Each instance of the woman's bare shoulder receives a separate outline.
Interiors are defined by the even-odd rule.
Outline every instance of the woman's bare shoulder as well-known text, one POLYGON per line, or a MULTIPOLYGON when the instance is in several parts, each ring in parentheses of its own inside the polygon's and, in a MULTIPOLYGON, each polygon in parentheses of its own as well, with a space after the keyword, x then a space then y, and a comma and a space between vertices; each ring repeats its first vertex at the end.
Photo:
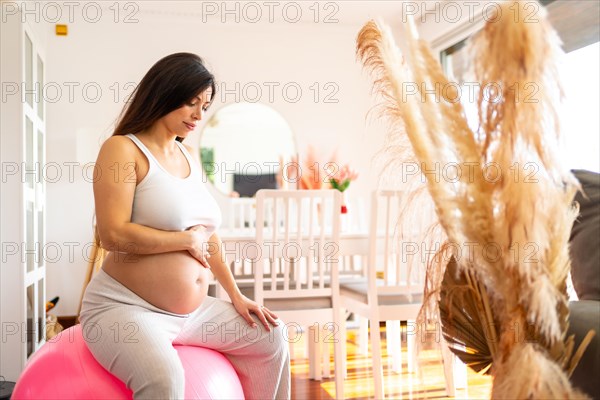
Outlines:
POLYGON ((100 151, 99 156, 104 156, 110 158, 129 158, 127 159, 135 158, 136 152, 136 147, 132 140, 128 138, 123 135, 113 135, 104 141, 101 147, 100 151))
POLYGON ((121 182, 121 179, 100 179, 101 176, 123 177, 127 183, 136 183, 139 175, 141 180, 147 171, 147 165, 144 171, 142 163, 142 171, 139 170, 141 160, 136 146, 131 139, 120 135, 114 135, 105 140, 100 149, 95 166, 100 170, 96 176, 100 178, 94 181, 97 185, 102 185, 121 182), (101 170, 107 173, 102 175, 101 170))
POLYGON ((118 147, 124 146, 126 147, 135 146, 132 140, 124 135, 112 135, 104 141, 103 146, 118 147))

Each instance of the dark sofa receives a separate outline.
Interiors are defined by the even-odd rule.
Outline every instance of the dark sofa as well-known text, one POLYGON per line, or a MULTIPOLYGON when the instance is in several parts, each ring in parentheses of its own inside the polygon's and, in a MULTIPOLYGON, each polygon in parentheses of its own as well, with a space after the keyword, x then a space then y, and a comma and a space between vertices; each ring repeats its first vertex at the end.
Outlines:
POLYGON ((569 334, 575 334, 576 348, 590 329, 596 330, 596 334, 573 373, 571 380, 574 386, 582 390, 595 399, 600 400, 600 383, 597 379, 600 375, 600 174, 583 170, 573 170, 574 174, 581 183, 583 193, 579 192, 575 199, 580 205, 580 213, 572 228, 570 240, 571 272, 574 288, 580 300, 570 302, 569 334))

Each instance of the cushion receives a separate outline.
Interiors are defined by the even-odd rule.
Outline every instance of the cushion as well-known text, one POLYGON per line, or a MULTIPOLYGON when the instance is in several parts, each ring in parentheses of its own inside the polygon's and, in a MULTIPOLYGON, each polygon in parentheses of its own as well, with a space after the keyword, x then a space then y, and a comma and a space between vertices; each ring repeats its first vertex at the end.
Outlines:
POLYGON ((583 193, 578 192, 574 199, 580 204, 580 214, 573 225, 570 239, 571 273, 574 288, 580 300, 600 300, 600 174, 584 170, 572 170, 574 174, 581 184, 583 193))
MULTIPOLYGON (((366 278, 352 282, 341 282, 340 287, 340 294, 362 302, 366 304, 368 299, 368 284, 366 278)), ((415 292, 410 296, 404 293, 392 294, 378 294, 378 301, 379 305, 404 305, 421 304, 424 296, 419 292, 415 292)), ((384 282, 378 280, 376 285, 382 286, 384 282)), ((416 291, 419 288, 415 288, 416 291)))
MULTIPOLYGON (((288 310, 308 310, 327 309, 332 308, 332 304, 331 297, 322 297, 305 297, 285 298, 279 299, 269 298, 264 300, 264 305, 272 311, 274 312, 288 310)), ((251 299, 254 299, 254 283, 247 281, 237 282, 237 285, 243 295, 251 299)), ((271 288, 271 281, 264 282, 263 286, 266 290, 271 288)), ((283 282, 279 280, 277 283, 277 289, 282 290, 284 286, 283 282)), ((295 280, 294 282, 290 282, 290 288, 295 290, 296 284, 295 280)), ((305 283, 300 286, 304 289, 308 288, 305 283)), ((313 284, 315 289, 319 282, 313 284)), ((326 283, 325 287, 330 287, 326 283)))

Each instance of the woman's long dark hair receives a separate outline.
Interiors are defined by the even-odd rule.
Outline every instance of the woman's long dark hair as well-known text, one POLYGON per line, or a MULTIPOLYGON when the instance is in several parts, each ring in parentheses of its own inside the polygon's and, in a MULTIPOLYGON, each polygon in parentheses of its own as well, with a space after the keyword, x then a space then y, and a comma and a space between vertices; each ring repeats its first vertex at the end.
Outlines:
MULTIPOLYGON (((216 95, 215 78, 206 68, 201 58, 195 54, 187 53, 176 53, 165 57, 154 64, 146 74, 130 96, 118 119, 113 135, 124 135, 130 133, 138 133, 152 126, 156 121, 172 111, 180 107, 208 88, 212 88, 212 98, 216 95)), ((183 138, 177 137, 178 142, 183 138)))

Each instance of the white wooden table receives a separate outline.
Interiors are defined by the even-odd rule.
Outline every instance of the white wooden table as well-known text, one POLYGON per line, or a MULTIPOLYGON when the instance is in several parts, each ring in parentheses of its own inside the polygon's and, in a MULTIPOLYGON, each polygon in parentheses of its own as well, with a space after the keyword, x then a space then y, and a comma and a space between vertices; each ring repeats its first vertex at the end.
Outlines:
MULTIPOLYGON (((221 251, 237 282, 254 282, 254 277, 251 265, 248 261, 256 256, 257 247, 254 232, 250 229, 229 230, 224 229, 218 232, 222 242, 221 251)), ((367 232, 345 232, 340 235, 339 249, 332 248, 326 249, 326 256, 340 256, 339 270, 340 275, 346 274, 366 276, 363 268, 366 264, 369 247, 369 238, 367 232)), ((222 298, 228 298, 218 283, 214 282, 216 286, 215 296, 222 298)), ((280 240, 268 245, 280 250, 284 247, 284 241, 280 240)), ((304 245, 308 244, 308 235, 303 237, 304 245)))
MULTIPOLYGON (((229 259, 230 255, 234 259, 241 259, 248 254, 243 254, 255 244, 255 236, 253 230, 225 230, 218 232, 223 244, 223 250, 229 259)), ((339 249, 338 254, 341 256, 367 255, 369 248, 369 240, 367 232, 341 232, 340 237, 339 249)), ((309 240, 306 235, 302 240, 309 240)), ((296 239, 292 237, 291 240, 296 239)))

